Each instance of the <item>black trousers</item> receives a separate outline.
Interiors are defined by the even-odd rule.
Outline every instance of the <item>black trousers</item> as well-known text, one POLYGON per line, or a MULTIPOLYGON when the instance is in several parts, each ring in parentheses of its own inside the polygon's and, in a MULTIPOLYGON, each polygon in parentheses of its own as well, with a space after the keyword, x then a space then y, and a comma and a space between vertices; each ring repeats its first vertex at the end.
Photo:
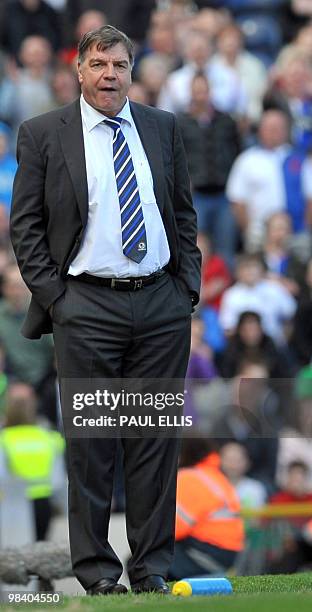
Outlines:
MULTIPOLYGON (((186 290, 177 279, 165 274, 153 284, 135 292, 116 291, 109 288, 86 284, 69 278, 65 294, 55 303, 53 315, 53 329, 59 378, 184 378, 188 362, 190 343, 191 300, 186 290)), ((179 440, 174 438, 123 438, 127 536, 132 554, 128 569, 131 583, 152 574, 166 577, 173 557, 176 491, 176 480, 179 440)), ((108 541, 108 533, 117 439, 81 438, 67 438, 67 458, 69 482, 69 527, 73 572, 85 589, 104 577, 119 580, 123 566, 108 541)))
POLYGON ((52 510, 50 498, 46 497, 46 498, 33 499, 33 507, 35 520, 36 534, 36 540, 38 541, 45 540, 47 535, 51 520, 52 516, 52 510))

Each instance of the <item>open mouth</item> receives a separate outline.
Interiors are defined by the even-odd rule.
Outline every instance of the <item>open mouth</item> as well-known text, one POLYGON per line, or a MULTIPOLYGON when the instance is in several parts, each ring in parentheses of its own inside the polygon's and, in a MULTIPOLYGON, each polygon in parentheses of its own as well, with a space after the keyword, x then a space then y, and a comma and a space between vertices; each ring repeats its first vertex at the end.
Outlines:
POLYGON ((112 87, 108 87, 110 86, 106 87, 100 88, 100 91, 109 92, 113 92, 117 91, 116 88, 112 87))

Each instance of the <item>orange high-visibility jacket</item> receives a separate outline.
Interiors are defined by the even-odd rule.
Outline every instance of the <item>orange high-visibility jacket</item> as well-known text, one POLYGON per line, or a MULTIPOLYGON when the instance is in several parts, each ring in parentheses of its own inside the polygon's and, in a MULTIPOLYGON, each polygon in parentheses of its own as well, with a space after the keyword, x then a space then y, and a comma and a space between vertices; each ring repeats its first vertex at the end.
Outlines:
POLYGON ((242 550, 244 543, 244 528, 242 519, 239 517, 240 507, 239 499, 233 486, 219 468, 219 457, 214 452, 193 467, 180 469, 178 473, 177 495, 176 532, 176 541, 187 537, 191 537, 224 549, 236 551, 242 550))

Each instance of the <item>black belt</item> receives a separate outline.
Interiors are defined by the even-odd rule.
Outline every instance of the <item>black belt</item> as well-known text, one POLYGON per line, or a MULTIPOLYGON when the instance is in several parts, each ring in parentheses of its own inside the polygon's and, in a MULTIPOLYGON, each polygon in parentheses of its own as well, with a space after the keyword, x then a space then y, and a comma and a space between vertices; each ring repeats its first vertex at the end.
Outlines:
POLYGON ((125 278, 109 278, 96 276, 85 273, 75 276, 69 275, 70 280, 76 280, 95 285, 109 287, 118 291, 135 291, 143 288, 146 286, 153 284, 166 273, 165 270, 160 270, 148 276, 125 278))

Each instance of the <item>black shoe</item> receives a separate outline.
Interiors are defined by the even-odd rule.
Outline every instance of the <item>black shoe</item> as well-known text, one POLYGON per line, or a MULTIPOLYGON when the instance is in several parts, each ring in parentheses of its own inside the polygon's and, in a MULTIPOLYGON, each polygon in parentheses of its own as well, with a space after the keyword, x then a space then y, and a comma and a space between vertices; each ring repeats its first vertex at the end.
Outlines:
POLYGON ((120 594, 124 594, 128 592, 126 587, 123 585, 118 583, 112 579, 107 578, 103 578, 90 587, 86 592, 87 595, 95 596, 96 595, 120 594))
POLYGON ((164 594, 169 594, 170 591, 163 577, 155 575, 150 575, 132 584, 131 587, 132 592, 138 593, 147 592, 154 592, 164 594))

